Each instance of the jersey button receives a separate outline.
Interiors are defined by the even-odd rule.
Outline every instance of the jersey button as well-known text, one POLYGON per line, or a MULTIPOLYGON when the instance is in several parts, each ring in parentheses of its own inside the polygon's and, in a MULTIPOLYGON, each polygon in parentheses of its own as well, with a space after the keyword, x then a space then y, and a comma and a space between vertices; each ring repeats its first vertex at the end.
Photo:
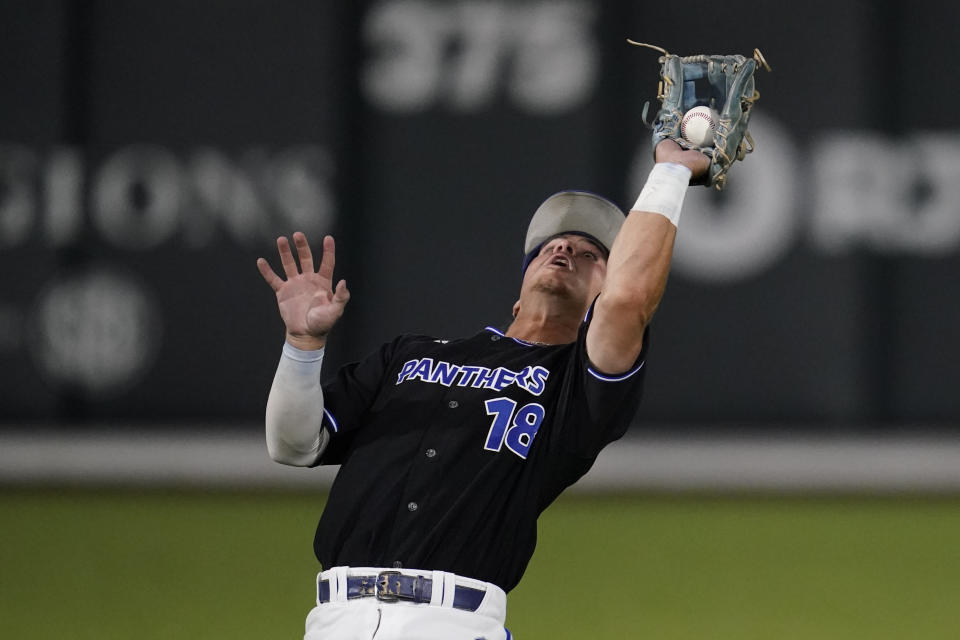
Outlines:
POLYGON ((398 560, 397 560, 392 563, 392 564, 394 568, 399 568, 403 566, 402 562, 398 560))
POLYGON ((412 501, 407 504, 408 511, 413 512, 417 511, 418 507, 417 503, 413 501, 412 501))
POLYGON ((492 334, 494 335, 491 335, 491 341, 496 341, 500 340, 500 336, 496 334, 492 334))
POLYGON ((459 405, 458 401, 454 400, 450 400, 448 403, 448 407, 452 409, 456 409, 459 405))
POLYGON ((435 457, 437 455, 437 451, 436 450, 432 448, 428 448, 425 453, 426 457, 431 458, 435 457))

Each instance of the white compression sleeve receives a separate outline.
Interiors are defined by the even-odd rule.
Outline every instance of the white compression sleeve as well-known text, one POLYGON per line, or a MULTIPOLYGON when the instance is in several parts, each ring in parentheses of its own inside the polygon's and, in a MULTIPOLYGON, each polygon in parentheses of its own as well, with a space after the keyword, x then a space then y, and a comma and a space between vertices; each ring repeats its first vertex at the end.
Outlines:
POLYGON ((309 466, 315 463, 324 450, 329 439, 329 435, 322 425, 324 403, 320 381, 320 374, 324 350, 304 351, 285 343, 267 402, 265 422, 267 447, 271 458, 277 462, 295 466, 309 466))

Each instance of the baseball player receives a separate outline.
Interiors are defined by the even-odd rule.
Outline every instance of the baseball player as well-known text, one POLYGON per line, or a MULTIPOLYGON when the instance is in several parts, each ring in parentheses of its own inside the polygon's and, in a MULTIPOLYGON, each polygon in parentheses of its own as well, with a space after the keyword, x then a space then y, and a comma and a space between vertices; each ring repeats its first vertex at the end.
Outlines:
POLYGON ((535 549, 537 516, 590 468, 603 446, 623 436, 640 402, 648 343, 648 326, 666 284, 682 202, 688 184, 706 172, 710 160, 667 139, 656 147, 657 162, 629 216, 600 196, 571 190, 550 196, 533 215, 526 237, 523 279, 512 322, 504 332, 490 326, 472 336, 451 340, 415 335, 399 336, 359 363, 347 365, 321 387, 321 364, 327 335, 343 312, 350 295, 343 279, 333 288, 334 240, 325 236, 318 270, 304 234, 293 234, 295 251, 283 236, 277 242, 285 280, 261 258, 257 268, 276 294, 287 337, 265 411, 268 452, 275 461, 296 466, 341 465, 316 531, 314 550, 324 570, 317 576, 316 605, 307 617, 305 639, 497 640, 511 637, 504 627, 507 592, 517 585, 535 549))

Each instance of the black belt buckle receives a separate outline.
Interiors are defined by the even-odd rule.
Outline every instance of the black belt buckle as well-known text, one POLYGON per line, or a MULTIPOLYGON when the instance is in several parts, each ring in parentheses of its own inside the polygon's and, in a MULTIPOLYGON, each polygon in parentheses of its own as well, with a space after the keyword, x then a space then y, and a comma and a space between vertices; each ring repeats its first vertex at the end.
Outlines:
POLYGON ((398 577, 402 575, 400 571, 383 571, 378 574, 376 588, 376 599, 387 602, 396 602, 401 596, 398 590, 400 584, 399 580, 395 581, 394 586, 396 588, 391 589, 391 584, 390 579, 393 575, 398 577))

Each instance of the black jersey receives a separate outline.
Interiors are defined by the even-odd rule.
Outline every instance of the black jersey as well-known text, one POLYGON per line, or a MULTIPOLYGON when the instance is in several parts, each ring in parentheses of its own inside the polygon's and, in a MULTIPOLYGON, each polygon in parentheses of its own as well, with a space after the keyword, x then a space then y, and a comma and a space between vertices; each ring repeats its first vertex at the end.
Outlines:
POLYGON ((603 446, 623 436, 641 400, 647 339, 635 366, 623 376, 606 376, 591 368, 584 348, 588 320, 582 324, 576 343, 550 346, 535 345, 511 338, 491 328, 469 338, 448 341, 424 336, 401 335, 362 362, 343 367, 329 384, 324 385, 325 424, 332 436, 319 464, 342 464, 315 534, 314 551, 325 569, 335 566, 400 567, 446 571, 494 583, 509 592, 519 581, 535 548, 537 516, 564 490, 589 470, 603 446))

